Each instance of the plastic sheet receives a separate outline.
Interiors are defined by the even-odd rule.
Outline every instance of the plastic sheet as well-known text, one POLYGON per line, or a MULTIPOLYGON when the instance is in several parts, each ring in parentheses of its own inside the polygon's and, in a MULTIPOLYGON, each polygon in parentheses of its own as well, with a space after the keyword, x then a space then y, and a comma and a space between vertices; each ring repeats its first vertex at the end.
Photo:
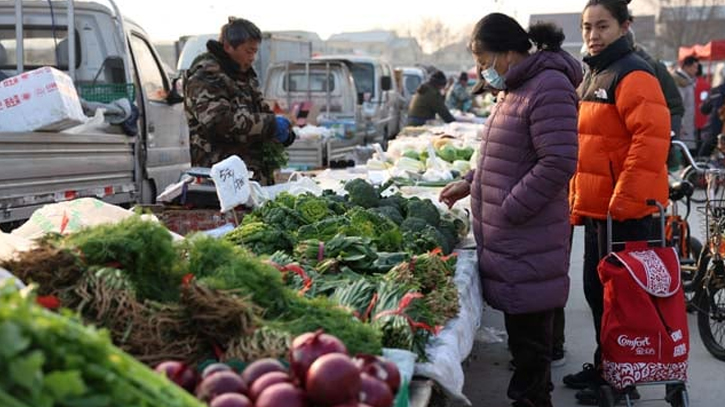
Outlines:
POLYGON ((449 321, 439 335, 431 340, 426 349, 429 360, 427 363, 416 363, 415 368, 415 375, 427 377, 437 382, 451 397, 468 405, 472 404, 462 392, 464 383, 464 374, 461 364, 470 354, 480 323, 483 306, 480 277, 477 268, 477 258, 474 250, 457 250, 458 260, 454 282, 458 288, 460 309, 458 317, 449 321))

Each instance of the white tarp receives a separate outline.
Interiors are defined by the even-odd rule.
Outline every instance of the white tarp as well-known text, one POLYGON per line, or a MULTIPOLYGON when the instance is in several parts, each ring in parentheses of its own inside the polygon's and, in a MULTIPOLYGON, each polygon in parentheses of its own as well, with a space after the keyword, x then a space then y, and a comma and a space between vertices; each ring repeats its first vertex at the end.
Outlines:
POLYGON ((435 381, 451 396, 469 405, 472 405, 463 393, 464 377, 463 369, 461 364, 471 352, 479 325, 483 308, 483 303, 480 278, 477 267, 477 258, 475 250, 458 250, 458 259, 454 281, 458 289, 460 309, 458 316, 448 322, 438 336, 432 339, 426 347, 426 351, 429 361, 425 363, 416 363, 415 368, 415 375, 431 378, 435 381))

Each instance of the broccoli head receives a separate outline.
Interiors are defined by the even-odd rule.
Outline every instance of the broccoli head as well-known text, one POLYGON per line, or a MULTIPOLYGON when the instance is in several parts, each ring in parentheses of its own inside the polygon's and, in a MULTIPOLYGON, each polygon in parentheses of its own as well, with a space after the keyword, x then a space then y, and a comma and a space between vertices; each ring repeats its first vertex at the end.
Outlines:
POLYGON ((407 218, 414 217, 425 220, 430 226, 438 226, 440 219, 440 213, 435 205, 430 199, 421 200, 419 199, 409 199, 407 207, 407 218))
POLYGON ((349 181, 345 185, 345 189, 348 193, 350 202, 361 207, 365 208, 377 207, 380 199, 378 192, 375 187, 374 187, 365 180, 357 178, 349 181))
POLYGON ((402 224, 404 220, 403 216, 397 208, 392 206, 379 206, 381 207, 367 209, 367 210, 382 216, 383 216, 393 221, 398 225, 402 224))
POLYGON ((395 194, 385 198, 382 198, 379 202, 379 207, 390 206, 396 208, 400 214, 406 217, 407 210, 408 200, 399 194, 395 194))

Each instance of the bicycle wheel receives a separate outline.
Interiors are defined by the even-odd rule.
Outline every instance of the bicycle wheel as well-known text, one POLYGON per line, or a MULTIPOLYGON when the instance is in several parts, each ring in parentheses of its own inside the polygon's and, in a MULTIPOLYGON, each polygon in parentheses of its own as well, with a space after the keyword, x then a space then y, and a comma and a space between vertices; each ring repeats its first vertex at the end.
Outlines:
POLYGON ((699 296, 698 313, 697 317, 698 323, 698 331, 705 347, 717 359, 725 361, 725 283, 720 278, 716 277, 711 280, 703 293, 699 296))
POLYGON ((702 284, 702 279, 710 264, 710 255, 708 250, 703 248, 701 243, 696 238, 690 237, 690 254, 697 262, 693 265, 681 265, 681 274, 682 284, 688 313, 694 311, 696 308, 693 302, 697 288, 702 284))

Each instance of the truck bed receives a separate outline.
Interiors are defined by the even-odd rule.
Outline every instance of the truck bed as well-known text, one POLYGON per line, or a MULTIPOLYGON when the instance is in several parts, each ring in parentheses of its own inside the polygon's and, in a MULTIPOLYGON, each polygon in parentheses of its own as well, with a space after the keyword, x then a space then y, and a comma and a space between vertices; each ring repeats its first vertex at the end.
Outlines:
POLYGON ((78 197, 95 197, 111 203, 123 203, 133 201, 138 190, 134 182, 134 153, 135 139, 121 134, 99 133, 76 134, 35 132, 31 133, 0 133, 0 224, 28 218, 33 211, 44 204, 74 199, 78 197))

